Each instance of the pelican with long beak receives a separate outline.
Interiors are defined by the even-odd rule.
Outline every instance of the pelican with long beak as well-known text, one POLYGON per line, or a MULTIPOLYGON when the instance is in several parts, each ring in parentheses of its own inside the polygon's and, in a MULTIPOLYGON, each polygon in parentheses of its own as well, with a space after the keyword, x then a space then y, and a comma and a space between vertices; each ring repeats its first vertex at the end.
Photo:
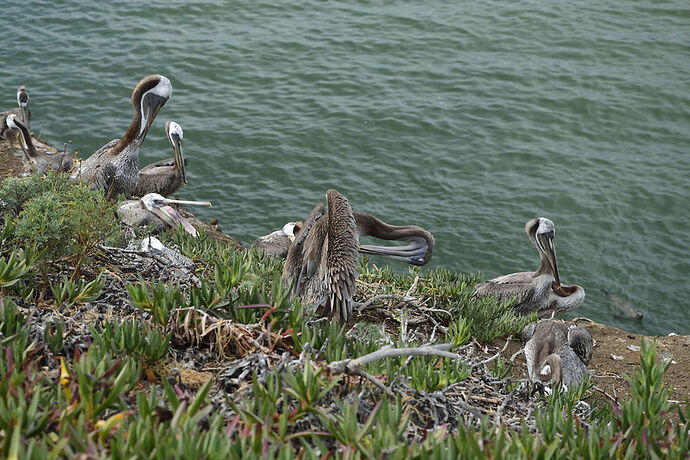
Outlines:
POLYGON ((183 131, 180 125, 169 120, 165 125, 166 135, 173 149, 174 157, 170 159, 158 161, 141 169, 139 173, 139 181, 136 189, 134 193, 135 196, 143 196, 149 193, 157 193, 164 196, 169 196, 176 192, 182 185, 187 183, 185 170, 186 160, 183 156, 182 150, 183 136, 183 131))
POLYGON ((45 174, 49 170, 54 170, 60 172, 67 172, 73 167, 73 158, 67 153, 58 153, 50 155, 40 152, 35 148, 28 128, 20 121, 16 115, 12 113, 7 116, 6 122, 9 129, 14 132, 21 148, 24 152, 29 163, 34 171, 41 175, 45 174))
POLYGON ((418 226, 399 227, 388 225, 368 214, 352 210, 347 199, 335 190, 329 190, 326 195, 327 205, 320 204, 315 207, 289 246, 282 277, 286 284, 293 283, 293 293, 315 307, 325 306, 324 313, 343 323, 347 322, 352 314, 352 298, 355 292, 360 253, 379 255, 400 259, 415 265, 423 265, 429 261, 434 243, 433 235, 418 226), (382 246, 360 245, 359 240, 363 236, 372 236, 388 240, 401 240, 409 242, 403 246, 382 246))
POLYGON ((137 200, 129 200, 125 201, 118 207, 117 212, 118 217, 127 225, 132 226, 145 226, 151 224, 159 231, 168 228, 175 228, 181 224, 185 231, 194 237, 198 236, 198 232, 191 224, 188 220, 181 216, 171 204, 186 205, 211 206, 211 202, 208 202, 168 199, 159 194, 154 193, 150 193, 137 200))
POLYGON ((524 328, 522 336, 529 377, 532 382, 551 382, 557 385, 563 385, 567 386, 580 384, 588 373, 587 368, 592 356, 593 344, 592 336, 588 330, 573 323, 568 323, 557 321, 545 321, 537 323, 532 323, 524 328))
POLYGON ((8 110, 4 112, 0 113, 0 139, 4 139, 8 140, 12 143, 15 135, 12 128, 7 125, 7 118, 10 115, 14 115, 20 119, 30 132, 30 121, 31 113, 28 105, 29 101, 29 97, 25 87, 22 84, 17 91, 17 102, 19 107, 8 110))
POLYGON ((488 296, 494 296, 503 301, 513 298, 517 298, 512 307, 520 314, 528 314, 536 312, 542 317, 565 312, 576 308, 584 301, 585 291, 580 285, 565 286, 561 284, 557 263, 554 241, 555 237, 555 226, 551 220, 544 217, 530 219, 524 228, 532 243, 538 250, 541 263, 536 272, 520 272, 502 276, 485 282, 476 286, 476 295, 481 297, 488 296))
POLYGON ((139 81, 132 94, 132 102, 134 110, 134 117, 127 131, 122 139, 114 139, 102 147, 79 165, 72 174, 72 179, 92 183, 91 189, 103 190, 107 198, 113 198, 123 193, 126 197, 131 196, 136 189, 139 179, 139 150, 157 114, 172 95, 172 86, 168 78, 161 75, 150 75, 139 81))

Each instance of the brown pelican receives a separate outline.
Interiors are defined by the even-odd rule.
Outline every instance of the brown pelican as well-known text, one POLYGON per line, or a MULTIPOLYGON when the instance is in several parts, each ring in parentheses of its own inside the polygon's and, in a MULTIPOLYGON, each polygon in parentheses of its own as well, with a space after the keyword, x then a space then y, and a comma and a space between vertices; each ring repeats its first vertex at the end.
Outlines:
POLYGON ((134 193, 135 196, 143 196, 149 193, 157 193, 164 196, 168 196, 174 193, 180 188, 182 184, 186 184, 185 161, 182 151, 183 131, 179 124, 169 121, 165 124, 166 135, 173 149, 174 154, 174 158, 156 162, 145 167, 139 171, 139 181, 136 189, 134 193))
POLYGON ((260 237, 255 240, 251 247, 260 251, 271 257, 286 258, 290 244, 295 240, 295 234, 298 233, 301 228, 302 224, 301 222, 289 222, 282 227, 282 229, 260 237))
POLYGON ((359 212, 353 212, 347 199, 335 190, 329 190, 326 195, 328 205, 319 204, 314 208, 289 248, 283 272, 283 280, 287 283, 293 281, 293 294, 299 294, 302 299, 316 307, 326 304, 326 312, 341 322, 347 322, 352 313, 352 298, 355 292, 359 260, 358 252, 396 258, 415 265, 423 265, 430 259, 434 241, 432 235, 419 227, 413 226, 396 227, 388 225, 370 215, 359 212), (389 240, 398 240, 409 241, 408 245, 395 247, 359 245, 360 236, 373 236, 389 240))
POLYGON ((53 170, 61 172, 69 171, 73 165, 73 159, 68 153, 58 153, 50 155, 40 152, 34 146, 31 135, 28 129, 18 118, 13 112, 6 117, 6 123, 9 130, 15 133, 19 142, 20 146, 26 155, 27 159, 33 170, 42 175, 49 170, 53 170))
POLYGON ((71 176, 75 180, 80 180, 92 183, 92 189, 103 190, 108 198, 123 194, 130 197, 136 189, 139 178, 139 150, 156 115, 172 94, 172 86, 169 80, 161 75, 150 75, 139 81, 132 94, 132 102, 134 109, 134 116, 129 128, 122 139, 115 139, 106 144, 88 158, 80 163, 71 176))
POLYGON ((526 223, 525 230, 532 243, 537 249, 540 255, 541 264, 536 272, 520 272, 502 276, 483 283, 476 286, 476 296, 497 296, 502 302, 516 296, 516 301, 513 307, 518 313, 525 314, 536 312, 542 317, 552 314, 559 314, 573 309, 579 306, 584 299, 585 293, 583 288, 577 285, 567 286, 561 284, 558 270, 554 243, 555 227, 552 221, 547 218, 542 217, 532 219, 526 223))
POLYGON ((145 226, 152 223, 157 231, 171 227, 176 228, 178 224, 183 226, 185 231, 196 237, 198 233, 188 220, 181 216, 170 204, 211 206, 210 202, 191 201, 168 199, 156 193, 150 193, 137 200, 127 200, 120 204, 117 210, 117 215, 126 225, 133 226, 145 226))
POLYGON ((587 373, 587 366, 591 360, 593 345, 593 338, 587 329, 574 324, 556 321, 544 321, 537 323, 532 323, 523 330, 522 335, 529 376, 533 382, 551 382, 567 386, 580 384, 587 373))
POLYGON ((9 140, 11 144, 14 139, 15 135, 12 128, 7 125, 7 117, 12 114, 21 119, 25 126, 29 129, 29 122, 31 114, 30 110, 28 107, 29 98, 25 86, 21 85, 17 92, 17 96, 18 108, 14 108, 4 112, 0 113, 0 139, 4 139, 9 140))

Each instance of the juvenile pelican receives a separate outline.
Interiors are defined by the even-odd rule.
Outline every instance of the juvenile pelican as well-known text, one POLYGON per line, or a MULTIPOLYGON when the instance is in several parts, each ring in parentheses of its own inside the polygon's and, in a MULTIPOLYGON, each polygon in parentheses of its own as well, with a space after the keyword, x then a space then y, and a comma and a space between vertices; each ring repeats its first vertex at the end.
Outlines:
POLYGON ((17 96, 18 108, 14 108, 4 112, 0 113, 0 139, 7 139, 12 143, 14 136, 12 129, 7 124, 7 117, 12 114, 20 118, 30 132, 29 124, 31 113, 28 106, 29 98, 25 86, 21 85, 17 92, 17 96))
POLYGON ((169 227, 175 228, 178 224, 182 225, 185 231, 196 237, 198 233, 188 220, 181 216, 170 204, 194 205, 205 206, 211 206, 210 202, 191 201, 168 199, 156 193, 150 193, 137 200, 126 200, 118 207, 117 212, 118 217, 127 225, 132 226, 143 226, 151 224, 159 231, 169 227))
POLYGON ((169 80, 161 75, 150 75, 139 81, 132 94, 132 102, 134 109, 134 116, 129 128, 122 139, 115 139, 106 144, 79 165, 72 174, 72 179, 92 183, 92 189, 103 190, 108 198, 115 197, 119 194, 132 195, 136 188, 139 178, 139 150, 156 115, 172 94, 172 86, 169 80))
POLYGON ((335 190, 329 190, 326 195, 327 206, 320 204, 315 207, 297 234, 289 248, 283 272, 283 279, 287 284, 294 279, 293 292, 317 308, 326 302, 326 312, 341 322, 347 322, 352 313, 352 298, 355 292, 358 273, 359 252, 396 258, 415 265, 423 265, 430 259, 434 241, 432 235, 419 227, 413 226, 396 227, 388 225, 370 215, 359 212, 353 212, 347 199, 335 190), (359 237, 368 235, 389 240, 398 240, 409 241, 408 245, 395 247, 359 245, 359 237))
POLYGON ((546 382, 551 381, 556 384, 562 384, 567 386, 580 384, 587 373, 587 366, 591 360, 593 345, 593 338, 587 329, 574 324, 556 321, 544 321, 537 323, 532 323, 523 329, 522 336, 529 377, 534 383, 539 381, 546 382))
POLYGON ((157 193, 164 196, 168 196, 174 193, 180 188, 182 184, 186 184, 185 161, 182 151, 183 133, 182 129, 179 124, 169 121, 165 124, 166 135, 173 149, 174 158, 156 162, 145 167, 139 171, 139 181, 136 189, 134 193, 135 196, 143 196, 149 193, 157 193))
POLYGON ((561 284, 558 270, 554 243, 555 227, 552 221, 544 217, 530 219, 524 228, 532 243, 538 250, 541 262, 540 266, 536 272, 520 272, 502 276, 485 282, 476 286, 476 296, 495 296, 504 301, 512 297, 517 297, 513 308, 522 314, 537 312, 542 317, 552 314, 559 314, 576 308, 583 302, 585 294, 584 289, 579 285, 566 286, 561 284))
POLYGON ((9 130, 15 133, 20 145, 26 156, 29 163, 36 172, 41 175, 50 170, 65 172, 69 171, 73 165, 73 159, 68 153, 57 153, 52 155, 48 155, 37 151, 32 141, 31 135, 28 129, 18 118, 13 112, 6 117, 6 123, 9 130))
POLYGON ((260 237, 256 239, 252 245, 253 248, 263 252, 270 257, 286 258, 290 244, 295 240, 295 234, 298 233, 301 228, 302 224, 301 222, 289 222, 282 227, 282 229, 260 237))

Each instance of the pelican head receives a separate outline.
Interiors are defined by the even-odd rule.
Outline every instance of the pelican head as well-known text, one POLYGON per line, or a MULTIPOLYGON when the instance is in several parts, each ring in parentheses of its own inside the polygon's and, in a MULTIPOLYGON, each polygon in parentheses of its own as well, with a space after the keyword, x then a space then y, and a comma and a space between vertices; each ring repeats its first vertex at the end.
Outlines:
POLYGON ((211 206, 211 202, 206 202, 182 200, 168 199, 157 193, 150 193, 140 198, 141 204, 148 210, 172 227, 174 227, 178 224, 182 225, 186 231, 194 236, 197 236, 196 229, 169 204, 195 205, 204 206, 211 206))
POLYGON ((289 222, 285 224, 281 230, 281 234, 288 237, 291 243, 295 241, 295 235, 294 231, 297 224, 296 222, 289 222))
POLYGON ((28 112, 29 96, 24 85, 23 85, 18 88, 17 95, 17 102, 22 112, 22 117, 25 124, 29 127, 29 117, 30 117, 28 112))
POLYGON ((164 76, 160 75, 149 75, 140 81, 132 93, 132 100, 134 107, 140 111, 141 117, 138 136, 143 137, 145 136, 159 111, 172 95, 172 86, 170 80, 164 76))
POLYGON ((530 239, 540 253, 541 260, 546 260, 554 278, 554 291, 561 287, 557 263, 554 240, 555 238, 555 226, 550 219, 543 217, 538 217, 527 222, 525 229, 530 239))
POLYGON ((183 135, 183 131, 180 125, 172 121, 168 121, 165 126, 166 134, 174 152, 174 159, 175 165, 180 173, 184 184, 187 184, 183 153, 182 151, 183 135))

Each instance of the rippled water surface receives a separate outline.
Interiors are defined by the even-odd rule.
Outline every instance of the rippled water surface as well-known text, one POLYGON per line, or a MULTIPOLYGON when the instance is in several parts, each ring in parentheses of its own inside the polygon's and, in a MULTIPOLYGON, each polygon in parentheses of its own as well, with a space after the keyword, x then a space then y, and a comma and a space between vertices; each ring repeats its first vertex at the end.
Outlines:
POLYGON ((58 147, 71 140, 84 157, 125 131, 132 116, 130 93, 141 76, 157 72, 170 77, 175 91, 143 144, 141 164, 172 156, 163 130, 166 119, 175 120, 184 127, 189 183, 178 195, 213 201, 214 207, 200 211, 204 218, 218 217, 224 230, 247 243, 289 221, 305 217, 331 186, 348 196, 353 206, 394 224, 417 223, 437 237, 432 265, 491 276, 537 268, 539 257, 522 230, 529 217, 548 216, 556 223, 558 256, 563 282, 584 285, 588 297, 576 314, 642 333, 690 333, 690 57, 690 6, 684 1, 538 2, 534 1, 438 2, 301 2, 105 2, 75 0, 6 2, 0 22, 4 38, 0 53, 0 109, 14 106, 16 87, 25 83, 31 95, 34 131, 58 147), (620 318, 601 293, 602 287, 627 300, 646 315, 641 322, 620 318))

